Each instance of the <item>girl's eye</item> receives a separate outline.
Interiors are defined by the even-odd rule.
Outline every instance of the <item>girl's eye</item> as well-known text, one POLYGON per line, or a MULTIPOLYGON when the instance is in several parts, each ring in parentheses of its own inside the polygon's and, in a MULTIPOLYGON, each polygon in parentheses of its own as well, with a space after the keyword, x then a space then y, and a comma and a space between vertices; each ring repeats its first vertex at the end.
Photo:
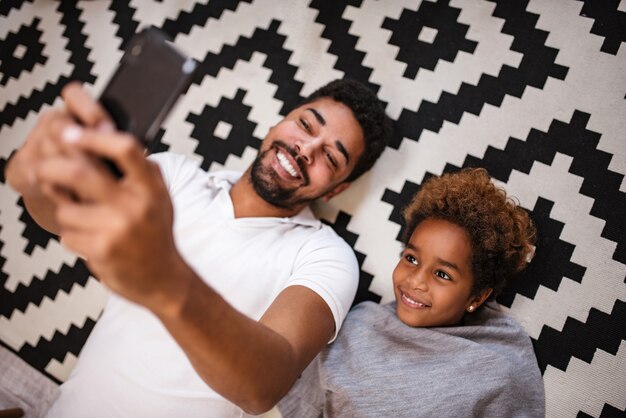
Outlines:
POLYGON ((405 257, 406 260, 411 263, 417 265, 417 259, 413 256, 409 254, 406 254, 405 257))
POLYGON ((439 270, 438 269, 435 273, 436 275, 442 279, 447 280, 452 280, 452 279, 448 274, 443 271, 439 270))

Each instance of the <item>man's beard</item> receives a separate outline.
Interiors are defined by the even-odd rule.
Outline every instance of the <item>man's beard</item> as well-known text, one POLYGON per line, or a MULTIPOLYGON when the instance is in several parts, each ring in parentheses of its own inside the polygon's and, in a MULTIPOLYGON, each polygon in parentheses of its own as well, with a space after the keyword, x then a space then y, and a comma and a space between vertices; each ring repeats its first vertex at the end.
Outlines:
POLYGON ((280 140, 275 140, 270 148, 258 154, 252 165, 250 175, 252 184, 257 194, 268 203, 274 206, 285 209, 291 209, 295 207, 310 203, 323 195, 312 197, 296 197, 295 194, 299 187, 305 186, 309 184, 309 179, 303 162, 297 155, 296 151, 280 140), (264 167, 262 161, 270 152, 274 152, 277 145, 285 152, 290 153, 298 165, 303 177, 303 182, 302 186, 291 188, 282 187, 279 182, 278 175, 269 167, 264 167))

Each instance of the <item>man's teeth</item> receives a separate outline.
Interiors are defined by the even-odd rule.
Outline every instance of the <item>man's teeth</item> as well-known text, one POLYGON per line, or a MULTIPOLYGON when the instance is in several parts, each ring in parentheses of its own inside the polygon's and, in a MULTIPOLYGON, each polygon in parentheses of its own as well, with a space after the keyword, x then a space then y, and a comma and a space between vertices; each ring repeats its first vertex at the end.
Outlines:
POLYGON ((418 302, 412 299, 405 294, 403 294, 402 297, 409 303, 416 306, 422 307, 426 307, 429 306, 419 302, 418 302))
POLYGON ((297 177, 297 172, 287 158, 282 152, 278 152, 277 155, 278 160, 282 168, 284 168, 291 176, 296 177, 297 177))

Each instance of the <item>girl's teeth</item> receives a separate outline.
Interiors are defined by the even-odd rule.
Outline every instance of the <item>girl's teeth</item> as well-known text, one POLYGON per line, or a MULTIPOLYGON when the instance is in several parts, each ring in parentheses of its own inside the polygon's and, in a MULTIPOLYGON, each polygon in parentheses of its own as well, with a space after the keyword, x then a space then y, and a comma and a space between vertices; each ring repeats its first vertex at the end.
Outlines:
POLYGON ((404 298, 410 303, 416 305, 420 307, 426 307, 426 305, 419 302, 415 301, 406 295, 403 295, 404 298))

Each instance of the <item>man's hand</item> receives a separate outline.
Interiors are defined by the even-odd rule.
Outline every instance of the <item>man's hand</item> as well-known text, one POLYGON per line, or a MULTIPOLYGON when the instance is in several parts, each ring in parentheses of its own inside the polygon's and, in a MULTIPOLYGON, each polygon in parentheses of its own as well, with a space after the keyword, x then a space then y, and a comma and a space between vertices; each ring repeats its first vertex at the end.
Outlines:
POLYGON ((31 215, 41 226, 50 231, 58 234, 58 227, 54 219, 55 208, 53 202, 46 198, 42 190, 42 185, 38 180, 36 174, 40 164, 50 158, 66 155, 76 155, 77 151, 57 140, 57 133, 77 121, 85 126, 104 131, 113 131, 113 125, 106 113, 77 83, 70 83, 63 90, 62 95, 66 104, 66 109, 56 109, 45 112, 40 118, 23 145, 10 159, 6 169, 6 178, 11 187, 22 195, 31 215))
POLYGON ((70 83, 62 90, 65 108, 50 111, 41 117, 21 148, 11 159, 6 170, 7 181, 23 197, 30 214, 45 229, 61 236, 61 240, 67 247, 86 258, 91 271, 110 288, 123 296, 150 308, 167 309, 171 300, 185 287, 170 278, 176 276, 175 269, 184 265, 173 243, 171 202, 158 168, 144 158, 143 150, 134 138, 114 131, 114 126, 105 110, 78 83, 70 83), (126 174, 119 182, 102 161, 103 157, 113 161, 126 174))
POLYGON ((172 229, 173 225, 173 210, 169 195, 157 165, 145 159, 144 152, 137 140, 126 134, 100 131, 74 126, 65 127, 58 133, 59 140, 77 151, 74 155, 57 155, 39 164, 37 178, 45 187, 44 191, 57 205, 56 220, 60 228, 61 241, 68 248, 85 257, 92 272, 113 291, 158 312, 168 308, 180 292, 184 290, 184 284, 176 280, 178 269, 183 268, 184 262, 175 248, 172 229), (115 178, 103 163, 98 162, 102 157, 114 162, 124 175, 121 179, 115 178), (70 199, 54 191, 67 190, 76 198, 70 199))

